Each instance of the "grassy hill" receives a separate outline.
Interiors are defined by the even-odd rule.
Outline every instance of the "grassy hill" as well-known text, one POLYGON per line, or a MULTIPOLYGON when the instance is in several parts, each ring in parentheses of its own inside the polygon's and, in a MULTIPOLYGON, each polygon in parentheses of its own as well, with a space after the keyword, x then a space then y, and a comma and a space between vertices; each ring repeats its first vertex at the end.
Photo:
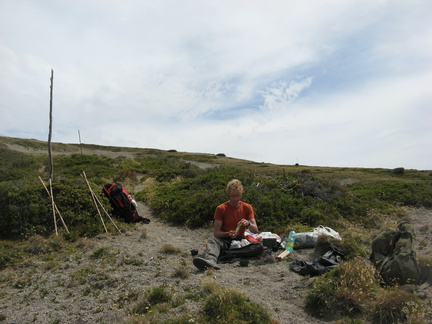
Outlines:
MULTIPOLYGON (((148 149, 53 143, 52 148, 54 163, 53 189, 58 202, 73 208, 74 212, 68 208, 65 217, 72 226, 78 225, 80 234, 94 233, 92 226, 84 228, 81 220, 90 218, 87 206, 92 206, 82 175, 84 170, 96 193, 101 194, 100 186, 108 182, 122 182, 135 198, 146 203, 157 216, 179 225, 185 225, 192 228, 208 224, 212 219, 214 206, 226 199, 224 192, 225 185, 231 178, 239 178, 246 188, 243 198, 254 206, 258 222, 263 230, 281 233, 294 226, 300 229, 325 224, 340 229, 346 227, 346 222, 355 222, 371 229, 382 223, 379 216, 400 215, 402 206, 432 207, 432 172, 423 170, 352 168, 339 168, 259 163, 227 157, 222 153, 216 155, 148 149)), ((0 192, 2 208, 6 211, 2 223, 4 237, 26 236, 31 228, 31 234, 39 234, 35 227, 46 233, 52 232, 54 226, 44 220, 50 208, 50 202, 38 178, 47 180, 49 172, 47 143, 35 140, 0 137, 0 192), (27 201, 27 210, 15 207, 27 201)))

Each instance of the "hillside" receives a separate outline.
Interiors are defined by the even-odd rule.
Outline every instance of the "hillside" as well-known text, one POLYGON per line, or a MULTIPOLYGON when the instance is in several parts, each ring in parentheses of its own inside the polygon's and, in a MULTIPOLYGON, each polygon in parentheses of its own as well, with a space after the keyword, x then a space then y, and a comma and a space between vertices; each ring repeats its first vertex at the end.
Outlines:
MULTIPOLYGON (((270 259, 254 259, 248 267, 240 267, 238 263, 222 264, 220 271, 199 272, 192 264, 189 250, 196 247, 202 255, 205 244, 212 232, 211 225, 196 228, 191 228, 173 223, 157 216, 143 201, 139 201, 138 208, 140 215, 151 219, 151 223, 120 227, 123 233, 100 234, 89 238, 82 237, 72 244, 59 237, 44 238, 36 236, 16 245, 15 249, 24 252, 20 263, 3 269, 0 274, 0 314, 6 323, 157 323, 170 320, 174 323, 193 323, 199 316, 208 285, 216 285, 226 288, 235 288, 252 301, 267 309, 276 323, 342 323, 337 320, 332 320, 330 314, 323 314, 323 320, 312 316, 304 309, 306 294, 314 286, 315 278, 303 277, 289 271, 289 265, 294 260, 314 260, 320 256, 320 252, 313 249, 296 250, 293 255, 281 261, 270 259), (134 308, 146 292, 156 288, 162 288, 171 293, 172 302, 163 307, 155 307, 154 312, 143 315, 135 315, 134 308)), ((285 172, 307 170, 345 186, 353 183, 394 179, 394 175, 391 170, 377 169, 356 169, 297 166, 281 166, 234 159, 225 156, 196 153, 168 152, 159 150, 109 147, 58 143, 53 145, 54 154, 93 154, 122 159, 132 159, 150 155, 170 155, 190 163, 201 169, 232 165, 265 173, 267 177, 285 172)), ((432 210, 418 206, 414 207, 401 207, 398 216, 388 215, 381 225, 394 225, 397 217, 410 218, 416 227, 417 253, 419 257, 430 257, 432 244, 431 228, 432 210)), ((46 143, 32 140, 22 140, 1 137, 0 142, 6 145, 8 149, 27 154, 46 154, 46 143)), ((432 290, 430 286, 424 290, 415 292, 425 307, 425 321, 432 321, 432 290)), ((401 182, 430 181, 431 171, 406 170, 401 182)), ((369 242, 383 227, 375 227, 360 233, 369 242)), ((134 194, 139 192, 147 185, 142 180, 129 189, 134 194)), ((349 239, 351 227, 339 230, 343 239, 349 239)), ((11 242, 3 242, 6 247, 14 248, 11 242)))

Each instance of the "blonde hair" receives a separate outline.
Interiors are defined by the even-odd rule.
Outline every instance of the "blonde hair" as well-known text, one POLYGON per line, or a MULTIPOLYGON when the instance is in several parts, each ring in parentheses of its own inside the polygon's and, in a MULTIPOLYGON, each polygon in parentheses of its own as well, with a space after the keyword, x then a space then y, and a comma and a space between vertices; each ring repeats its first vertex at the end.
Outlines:
POLYGON ((229 194, 233 192, 239 192, 241 195, 243 192, 243 187, 240 181, 236 179, 232 179, 227 185, 226 189, 226 193, 229 194))

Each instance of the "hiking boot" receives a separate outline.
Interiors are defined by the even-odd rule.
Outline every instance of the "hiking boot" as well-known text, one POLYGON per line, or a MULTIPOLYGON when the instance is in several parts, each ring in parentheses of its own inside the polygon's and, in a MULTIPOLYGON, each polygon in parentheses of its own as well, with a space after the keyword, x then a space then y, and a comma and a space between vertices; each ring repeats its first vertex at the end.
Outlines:
POLYGON ((143 216, 139 216, 137 222, 142 222, 144 224, 148 224, 150 223, 150 219, 142 217, 143 216))
POLYGON ((220 268, 215 264, 210 261, 200 257, 197 257, 193 259, 193 263, 199 270, 203 271, 207 269, 212 268, 216 270, 220 270, 220 268))

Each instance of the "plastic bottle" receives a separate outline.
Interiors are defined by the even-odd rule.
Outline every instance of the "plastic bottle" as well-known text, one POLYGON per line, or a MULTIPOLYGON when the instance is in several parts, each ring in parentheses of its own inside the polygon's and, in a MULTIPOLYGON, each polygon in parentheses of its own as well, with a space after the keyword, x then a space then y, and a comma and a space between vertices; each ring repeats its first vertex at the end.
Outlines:
POLYGON ((285 249, 291 253, 293 252, 295 240, 296 238, 296 230, 293 228, 290 232, 287 240, 286 247, 285 249))

